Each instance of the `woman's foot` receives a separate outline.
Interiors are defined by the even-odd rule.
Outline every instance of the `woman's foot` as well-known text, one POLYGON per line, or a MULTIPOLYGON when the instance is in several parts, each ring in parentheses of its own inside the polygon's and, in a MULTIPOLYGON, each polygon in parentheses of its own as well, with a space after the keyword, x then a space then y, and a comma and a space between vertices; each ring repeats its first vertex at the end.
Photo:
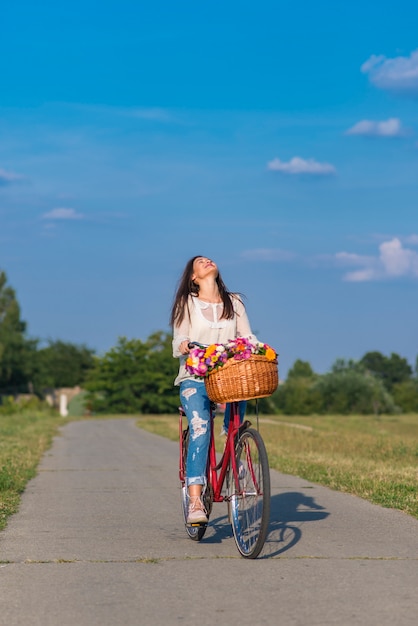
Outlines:
POLYGON ((202 501, 199 496, 189 496, 189 504, 187 522, 189 524, 200 523, 204 524, 208 522, 208 518, 202 501))

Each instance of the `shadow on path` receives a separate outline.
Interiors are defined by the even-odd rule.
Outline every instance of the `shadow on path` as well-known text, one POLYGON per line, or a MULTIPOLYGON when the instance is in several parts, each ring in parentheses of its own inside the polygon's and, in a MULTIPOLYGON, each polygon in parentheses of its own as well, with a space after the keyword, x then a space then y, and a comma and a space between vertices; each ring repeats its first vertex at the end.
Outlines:
MULTIPOLYGON (((307 496, 301 492, 288 492, 272 496, 271 501, 271 512, 268 536, 261 558, 270 558, 285 552, 299 542, 302 536, 301 524, 318 521, 326 518, 330 515, 313 497, 307 496)), ((209 544, 218 544, 233 537, 232 529, 227 514, 216 517, 211 517, 210 524, 212 532, 203 538, 202 542, 209 544)))
POLYGON ((323 506, 317 503, 314 498, 301 492, 286 492, 286 493, 274 495, 271 499, 271 511, 269 531, 263 554, 264 558, 269 558, 284 553, 298 543, 302 537, 301 525, 305 523, 319 521, 326 518, 330 515, 323 506))

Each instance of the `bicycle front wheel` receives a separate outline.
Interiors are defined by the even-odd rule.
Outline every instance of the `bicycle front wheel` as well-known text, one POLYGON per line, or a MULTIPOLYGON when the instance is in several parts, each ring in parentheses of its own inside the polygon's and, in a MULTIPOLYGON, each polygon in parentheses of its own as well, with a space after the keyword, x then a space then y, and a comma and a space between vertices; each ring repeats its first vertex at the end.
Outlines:
POLYGON ((262 437, 257 430, 250 428, 243 431, 238 440, 235 451, 238 474, 239 490, 236 489, 232 468, 230 475, 230 513, 234 537, 238 550, 243 557, 254 559, 260 554, 267 536, 270 514, 270 477, 267 453, 262 437))

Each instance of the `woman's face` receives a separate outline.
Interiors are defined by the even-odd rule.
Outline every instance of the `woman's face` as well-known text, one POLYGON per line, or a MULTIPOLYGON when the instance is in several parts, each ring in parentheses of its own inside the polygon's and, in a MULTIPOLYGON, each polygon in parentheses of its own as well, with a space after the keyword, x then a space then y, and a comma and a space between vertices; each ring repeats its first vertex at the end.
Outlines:
POLYGON ((194 261, 193 265, 193 269, 192 280, 198 283, 200 279, 202 279, 210 275, 214 275, 216 277, 218 274, 218 269, 216 264, 210 259, 206 257, 197 257, 194 261))

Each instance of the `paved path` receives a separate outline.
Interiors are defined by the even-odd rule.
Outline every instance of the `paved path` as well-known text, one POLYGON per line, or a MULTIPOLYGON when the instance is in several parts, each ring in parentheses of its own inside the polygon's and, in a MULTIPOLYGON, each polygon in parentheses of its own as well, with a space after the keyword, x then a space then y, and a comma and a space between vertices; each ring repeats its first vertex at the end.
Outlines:
POLYGON ((406 626, 418 624, 418 521, 401 513, 378 507, 353 496, 337 493, 295 477, 272 472, 272 509, 270 533, 262 557, 253 562, 239 557, 225 515, 227 506, 216 503, 205 539, 199 544, 188 539, 181 524, 177 470, 177 444, 138 429, 133 419, 80 421, 66 425, 41 463, 39 475, 29 483, 19 511, 0 535, 0 624, 10 626, 95 626, 180 624, 202 626, 217 624, 301 626, 347 625, 406 626))

